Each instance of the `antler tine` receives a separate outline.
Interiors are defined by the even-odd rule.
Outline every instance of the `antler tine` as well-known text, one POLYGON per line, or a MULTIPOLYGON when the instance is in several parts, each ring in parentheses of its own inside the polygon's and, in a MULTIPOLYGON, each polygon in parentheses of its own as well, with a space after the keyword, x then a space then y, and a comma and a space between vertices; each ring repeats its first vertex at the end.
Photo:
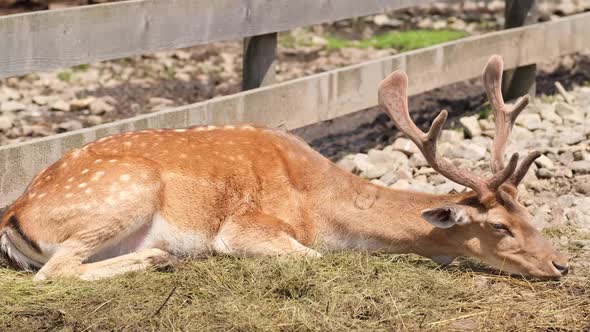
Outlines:
POLYGON ((533 151, 527 155, 520 164, 514 173, 513 173, 508 182, 515 187, 517 187, 526 174, 528 170, 534 161, 542 155, 542 153, 538 151, 533 151))
POLYGON ((492 144, 491 157, 491 169, 494 174, 500 172, 504 167, 504 158, 505 148, 514 123, 519 114, 525 109, 529 102, 528 95, 518 99, 515 105, 511 106, 507 106, 504 102, 501 90, 502 75, 503 69, 503 59, 498 55, 494 55, 489 60, 484 71, 484 85, 492 108, 494 112, 495 120, 495 127, 496 133, 492 144))
POLYGON ((503 182, 507 180, 514 171, 518 157, 514 155, 508 167, 488 180, 478 176, 468 171, 456 167, 446 159, 437 154, 437 140, 440 135, 448 114, 444 110, 435 118, 429 131, 425 133, 416 126, 409 115, 407 99, 407 93, 408 79, 406 74, 401 71, 396 71, 380 83, 378 92, 379 98, 379 103, 387 112, 396 126, 410 138, 418 147, 431 167, 450 180, 470 188, 477 192, 481 200, 486 199, 495 193, 495 191, 503 182))

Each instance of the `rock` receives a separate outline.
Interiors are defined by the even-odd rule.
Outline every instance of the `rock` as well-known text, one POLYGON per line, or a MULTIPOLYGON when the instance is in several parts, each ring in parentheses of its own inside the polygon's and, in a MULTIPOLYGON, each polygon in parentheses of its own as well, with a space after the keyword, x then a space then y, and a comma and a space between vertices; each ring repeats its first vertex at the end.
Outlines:
POLYGON ((79 99, 75 99, 70 102, 70 108, 75 111, 81 110, 89 108, 91 103, 95 101, 97 99, 94 97, 90 96, 85 98, 79 99))
POLYGON ((576 192, 585 195, 590 195, 590 175, 584 175, 580 176, 577 176, 574 181, 573 187, 576 192))
POLYGON ((378 165, 370 164, 370 162, 365 172, 361 173, 361 176, 365 177, 369 179, 375 179, 380 177, 387 173, 388 169, 388 168, 382 165, 378 165))
POLYGON ((349 172, 352 172, 355 168, 355 163, 354 161, 355 155, 348 155, 336 162, 336 165, 345 170, 349 172))
POLYGON ((564 132, 560 134, 557 138, 552 141, 552 145, 558 147, 561 145, 574 145, 584 140, 585 139, 585 135, 584 134, 579 132, 570 131, 568 132, 564 132))
POLYGON ((372 149, 368 151, 368 159, 370 163, 377 164, 382 164, 391 165, 393 162, 393 158, 391 154, 386 152, 386 151, 374 149, 372 149))
POLYGON ((439 143, 447 143, 456 144, 464 139, 464 133, 456 130, 442 130, 441 134, 439 138, 439 143))
POLYGON ((408 189, 412 191, 427 193, 433 193, 435 192, 435 188, 430 184, 414 180, 410 180, 408 189))
POLYGON ((90 110, 93 115, 100 115, 114 111, 114 107, 110 105, 103 99, 96 99, 90 103, 90 110))
POLYGON ((56 111, 70 112, 70 104, 62 100, 59 100, 51 104, 50 109, 56 111))
POLYGON ((8 113, 25 110, 27 106, 22 103, 15 101, 5 101, 0 104, 0 112, 4 113, 8 113))
POLYGON ((572 106, 566 103, 562 102, 558 102, 555 106, 555 111, 559 116, 563 118, 569 116, 570 116, 578 112, 578 110, 572 106))
POLYGON ((86 119, 87 123, 91 126, 94 126, 99 125, 103 123, 103 121, 101 117, 96 115, 89 115, 86 119))
POLYGON ((369 163, 368 156, 365 154, 360 153, 355 155, 353 160, 355 167, 355 168, 361 172, 366 172, 369 166, 369 163))
POLYGON ((389 186, 393 184, 400 179, 398 175, 399 175, 399 172, 395 171, 389 171, 383 175, 379 180, 389 186))
POLYGON ((405 138, 399 138, 394 141, 392 148, 394 151, 398 151, 402 152, 408 156, 410 156, 414 154, 418 154, 421 152, 420 151, 416 145, 410 140, 405 138))
POLYGON ((590 174, 590 161, 586 160, 582 160, 578 161, 573 161, 569 166, 572 171, 577 174, 590 174))
POLYGON ((473 143, 468 141, 463 141, 454 149, 446 151, 449 158, 453 159, 458 158, 470 160, 475 161, 481 160, 485 158, 487 149, 484 147, 473 143))
POLYGON ((370 181, 372 183, 380 186, 387 187, 387 184, 383 182, 378 179, 374 179, 370 181))
POLYGON ((460 193, 466 191, 467 188, 459 184, 449 181, 446 182, 436 186, 434 192, 439 194, 460 193))
POLYGON ((551 210, 549 206, 550 205, 545 204, 540 207, 534 212, 533 217, 531 221, 532 226, 536 228, 537 230, 541 230, 547 227, 547 223, 550 217, 550 214, 551 210))
POLYGON ((390 158, 390 163, 389 167, 394 170, 400 169, 400 168, 404 167, 408 167, 409 163, 409 159, 406 155, 406 154, 400 151, 393 150, 391 145, 386 147, 383 151, 388 154, 389 154, 390 158))
POLYGON ((18 100, 22 97, 19 91, 15 89, 11 88, 7 86, 4 86, 0 87, 0 101, 18 100))
POLYGON ((539 114, 524 113, 519 116, 516 120, 516 124, 520 125, 530 130, 534 130, 537 129, 542 128, 541 122, 541 118, 539 114))
POLYGON ((412 167, 419 167, 428 166, 428 164, 424 157, 420 153, 416 153, 411 156, 409 160, 409 165, 412 167))
POLYGON ((540 157, 535 160, 535 164, 540 167, 547 169, 554 169, 555 167, 553 161, 546 156, 545 155, 541 155, 540 157))
POLYGON ((155 97, 151 97, 150 99, 149 97, 149 103, 153 105, 171 105, 175 103, 171 100, 166 98, 155 97))
POLYGON ((46 105, 50 102, 54 100, 55 98, 51 96, 37 95, 32 98, 32 101, 36 104, 42 106, 46 105))
POLYGON ((550 178, 554 176, 553 172, 545 168, 541 168, 536 171, 537 178, 545 179, 550 178))
POLYGON ((11 128, 13 124, 14 118, 11 116, 4 115, 0 116, 0 130, 5 131, 11 128))
POLYGON ((409 180, 403 179, 401 179, 397 181, 392 185, 389 187, 391 188, 399 190, 409 190, 410 186, 409 180))
POLYGON ((556 113, 554 108, 549 105, 543 104, 544 106, 548 106, 550 107, 546 107, 540 108, 540 114, 542 119, 551 123, 558 124, 560 124, 559 125, 563 123, 563 119, 556 113))
POLYGON ((83 128, 83 126, 80 121, 74 120, 71 120, 60 123, 57 128, 59 132, 63 132, 70 131, 78 130, 83 128))
POLYGON ((556 104, 555 112, 564 120, 574 123, 582 123, 584 120, 584 113, 571 105, 561 102, 556 104))
POLYGON ((464 128, 466 133, 467 137, 474 137, 482 135, 482 131, 478 121, 478 115, 474 115, 472 116, 466 117, 462 117, 459 121, 464 128))

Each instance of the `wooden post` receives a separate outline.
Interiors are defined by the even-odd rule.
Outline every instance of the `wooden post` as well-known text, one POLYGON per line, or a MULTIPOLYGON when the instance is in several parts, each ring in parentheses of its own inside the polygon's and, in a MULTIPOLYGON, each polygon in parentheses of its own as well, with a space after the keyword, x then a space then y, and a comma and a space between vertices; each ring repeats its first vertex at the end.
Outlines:
POLYGON ((270 34, 258 35, 244 39, 242 89, 247 90, 256 88, 273 83, 275 79, 276 51, 277 47, 277 33, 268 33, 270 34))
MULTIPOLYGON (((535 81, 536 73, 536 64, 532 64, 504 71, 503 75, 502 90, 505 99, 508 100, 517 98, 523 95, 528 94, 534 98, 536 87, 535 81)), ((530 11, 535 5, 535 0, 505 0, 505 29, 512 28, 534 23, 535 15, 530 11)))

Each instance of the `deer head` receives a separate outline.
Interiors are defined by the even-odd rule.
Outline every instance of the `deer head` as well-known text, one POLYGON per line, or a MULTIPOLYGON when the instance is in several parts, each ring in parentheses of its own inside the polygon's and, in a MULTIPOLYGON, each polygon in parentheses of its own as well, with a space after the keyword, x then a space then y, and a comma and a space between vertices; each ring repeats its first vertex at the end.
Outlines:
POLYGON ((518 164, 518 154, 512 155, 506 165, 504 161, 505 147, 515 119, 528 104, 529 100, 528 96, 518 99, 514 105, 505 105, 501 92, 501 85, 503 62, 500 56, 492 56, 488 62, 483 75, 485 88, 495 117, 495 135, 491 150, 491 176, 483 177, 467 170, 458 168, 454 164, 437 153, 437 141, 447 117, 447 111, 442 111, 435 119, 426 134, 414 124, 409 115, 407 99, 407 75, 401 71, 396 71, 382 81, 379 87, 379 102, 389 115, 396 126, 414 142, 432 168, 448 179, 472 189, 473 193, 467 196, 459 203, 431 208, 421 212, 422 218, 437 228, 447 229, 449 236, 461 237, 467 254, 480 259, 496 268, 509 273, 540 277, 560 277, 568 272, 567 260, 529 223, 531 216, 525 207, 518 202, 517 187, 534 160, 540 156, 539 152, 531 152, 518 164))

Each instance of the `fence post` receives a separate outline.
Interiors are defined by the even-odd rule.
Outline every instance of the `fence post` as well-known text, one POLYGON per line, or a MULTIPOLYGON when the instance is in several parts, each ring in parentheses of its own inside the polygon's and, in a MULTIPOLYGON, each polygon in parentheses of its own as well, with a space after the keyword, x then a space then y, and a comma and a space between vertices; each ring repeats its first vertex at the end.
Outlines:
POLYGON ((275 79, 276 52, 277 48, 277 33, 268 33, 270 34, 258 35, 244 39, 242 90, 247 90, 274 83, 275 79))
MULTIPOLYGON (((506 100, 517 98, 528 93, 531 97, 535 97, 536 83, 535 85, 536 64, 533 64, 504 71, 503 75, 502 90, 504 96, 506 100)), ((534 23, 536 18, 532 10, 535 5, 535 0, 505 0, 505 29, 513 28, 534 23)))

